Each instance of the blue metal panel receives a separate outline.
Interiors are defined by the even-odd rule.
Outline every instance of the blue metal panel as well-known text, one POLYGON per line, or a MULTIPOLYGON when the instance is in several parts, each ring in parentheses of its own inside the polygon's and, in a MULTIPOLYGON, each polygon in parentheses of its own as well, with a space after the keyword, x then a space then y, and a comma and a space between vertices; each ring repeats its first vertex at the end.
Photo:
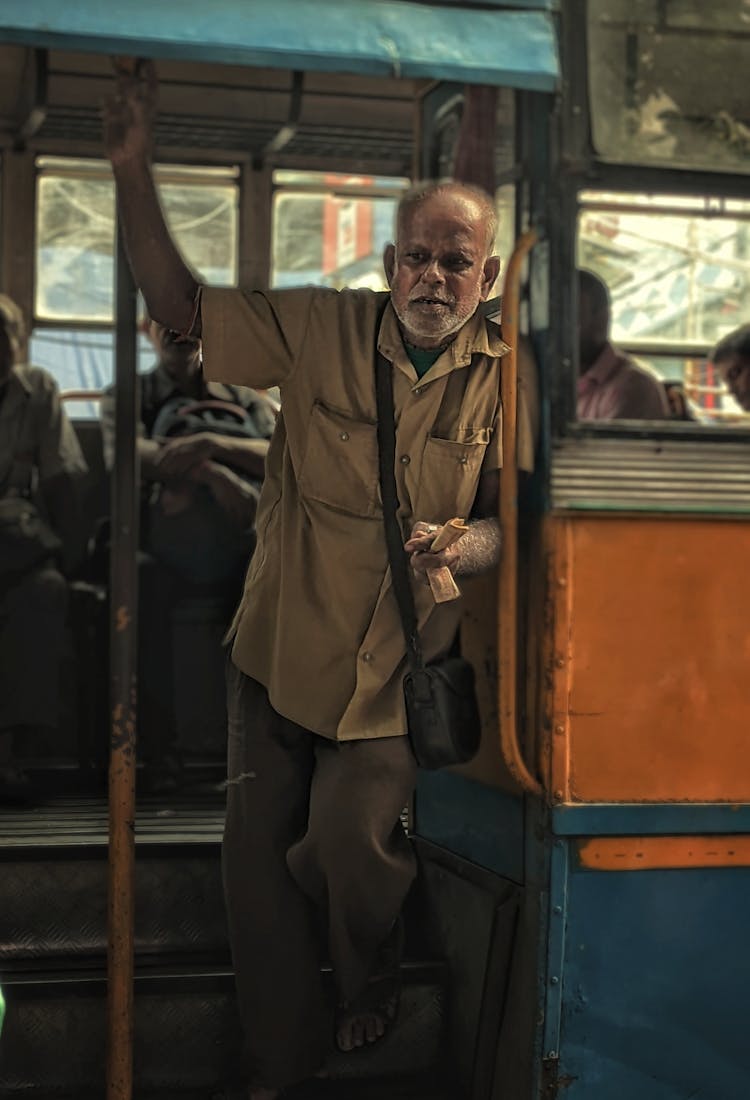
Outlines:
POLYGON ((523 799, 449 772, 425 772, 419 772, 415 802, 417 834, 515 882, 522 883, 524 876, 524 836, 523 799))
POLYGON ((65 5, 56 0, 2 0, 0 7, 0 40, 40 47, 61 48, 274 67, 451 80, 505 85, 548 92, 556 87, 559 69, 553 17, 544 11, 432 6, 401 0, 350 0, 344 8, 340 0, 277 0, 267 3, 232 0, 129 0, 124 6, 87 0, 65 5))
POLYGON ((567 920, 567 895, 569 868, 569 843, 558 840, 552 844, 550 867, 549 910, 547 929, 547 967, 546 976, 547 986, 543 1033, 543 1058, 553 1061, 558 1059, 560 1046, 564 965, 565 961, 565 932, 567 920))
POLYGON ((750 804, 685 803, 681 804, 587 804, 557 806, 552 811, 553 833, 562 836, 616 836, 750 834, 750 804))
POLYGON ((625 872, 573 871, 569 880, 562 1032, 558 1080, 566 1100, 744 1100, 750 1095, 747 1033, 750 963, 747 932, 750 915, 750 868, 625 872))

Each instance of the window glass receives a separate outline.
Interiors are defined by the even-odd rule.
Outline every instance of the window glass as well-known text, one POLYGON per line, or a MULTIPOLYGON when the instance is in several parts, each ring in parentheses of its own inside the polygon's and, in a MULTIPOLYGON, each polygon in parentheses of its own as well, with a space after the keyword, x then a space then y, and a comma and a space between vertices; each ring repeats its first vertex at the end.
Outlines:
POLYGON ((112 321, 115 189, 110 178, 97 174, 79 177, 53 173, 43 175, 38 179, 37 198, 35 312, 37 317, 53 320, 76 319, 90 321, 112 321))
MULTIPOLYGON (((44 157, 38 160, 36 253, 35 317, 54 322, 112 322, 113 300, 115 237, 115 209, 114 186, 108 164, 100 161, 75 161, 44 157)), ((206 281, 218 285, 234 285, 237 280, 238 196, 236 169, 156 168, 156 178, 166 219, 187 261, 206 281)))
MULTIPOLYGON (((112 383, 114 375, 114 335, 111 329, 98 330, 69 328, 45 327, 32 330, 29 347, 29 361, 35 365, 47 369, 55 378, 63 394, 73 391, 101 391, 112 383)), ((94 400, 66 400, 65 407, 69 416, 78 419, 99 418, 99 402, 94 400)), ((145 334, 139 333, 137 349, 139 370, 148 370, 154 363, 155 358, 153 346, 145 334)))
POLYGON ((382 266, 382 254, 385 244, 393 238, 393 222, 399 194, 406 187, 406 181, 401 180, 279 171, 274 174, 274 182, 277 186, 273 207, 272 287, 315 285, 335 287, 367 287, 377 291, 386 287, 382 266))
POLYGON ((750 0, 589 0, 588 53, 591 115, 594 146, 602 158, 618 162, 750 172, 750 103, 746 78, 750 40, 750 0))
POLYGON ((696 419, 720 423, 735 423, 741 410, 725 391, 708 355, 714 344, 750 319, 750 202, 704 198, 585 192, 580 195, 578 234, 578 266, 593 272, 606 284, 610 294, 611 340, 617 347, 645 362, 662 380, 682 383, 696 419))

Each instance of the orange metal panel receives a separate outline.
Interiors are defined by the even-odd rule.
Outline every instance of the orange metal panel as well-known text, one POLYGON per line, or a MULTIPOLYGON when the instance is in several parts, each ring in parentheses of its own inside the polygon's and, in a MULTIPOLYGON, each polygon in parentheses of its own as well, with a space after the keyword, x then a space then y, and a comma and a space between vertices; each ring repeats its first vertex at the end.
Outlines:
POLYGON ((553 518, 555 568, 550 576, 556 636, 561 641, 552 675, 555 719, 566 745, 552 755, 556 788, 573 801, 750 801, 750 523, 707 519, 612 516, 560 516, 553 518), (567 783, 560 779, 560 766, 567 768, 567 783), (569 662, 561 648, 567 635, 569 662), (554 584, 553 577, 567 578, 564 586, 554 584))
POLYGON ((750 836, 675 836, 670 837, 654 837, 596 838, 578 842, 577 853, 581 866, 592 869, 613 871, 701 867, 750 867, 750 836))

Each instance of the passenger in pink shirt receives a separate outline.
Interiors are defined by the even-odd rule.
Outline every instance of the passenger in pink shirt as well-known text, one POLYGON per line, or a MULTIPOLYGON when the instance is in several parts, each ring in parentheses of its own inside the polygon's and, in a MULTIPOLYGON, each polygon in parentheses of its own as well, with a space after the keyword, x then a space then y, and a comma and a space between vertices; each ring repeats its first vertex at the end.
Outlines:
POLYGON ((579 286, 579 346, 580 376, 577 383, 577 414, 579 419, 665 419, 670 417, 670 409, 662 383, 654 376, 612 345, 609 340, 610 316, 610 303, 608 290, 605 284, 591 272, 583 270, 578 272, 579 286))

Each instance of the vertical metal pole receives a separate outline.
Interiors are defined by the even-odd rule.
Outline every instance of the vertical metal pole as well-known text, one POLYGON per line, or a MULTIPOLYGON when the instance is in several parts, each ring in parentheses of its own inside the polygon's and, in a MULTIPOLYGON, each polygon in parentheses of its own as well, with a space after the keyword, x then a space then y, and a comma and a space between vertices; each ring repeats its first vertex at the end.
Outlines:
POLYGON ((125 253, 121 232, 117 231, 115 393, 116 458, 111 482, 110 647, 111 743, 109 781, 108 994, 107 1100, 132 1100, 133 1027, 135 796, 137 605, 137 567, 139 482, 136 455, 136 290, 125 253))

